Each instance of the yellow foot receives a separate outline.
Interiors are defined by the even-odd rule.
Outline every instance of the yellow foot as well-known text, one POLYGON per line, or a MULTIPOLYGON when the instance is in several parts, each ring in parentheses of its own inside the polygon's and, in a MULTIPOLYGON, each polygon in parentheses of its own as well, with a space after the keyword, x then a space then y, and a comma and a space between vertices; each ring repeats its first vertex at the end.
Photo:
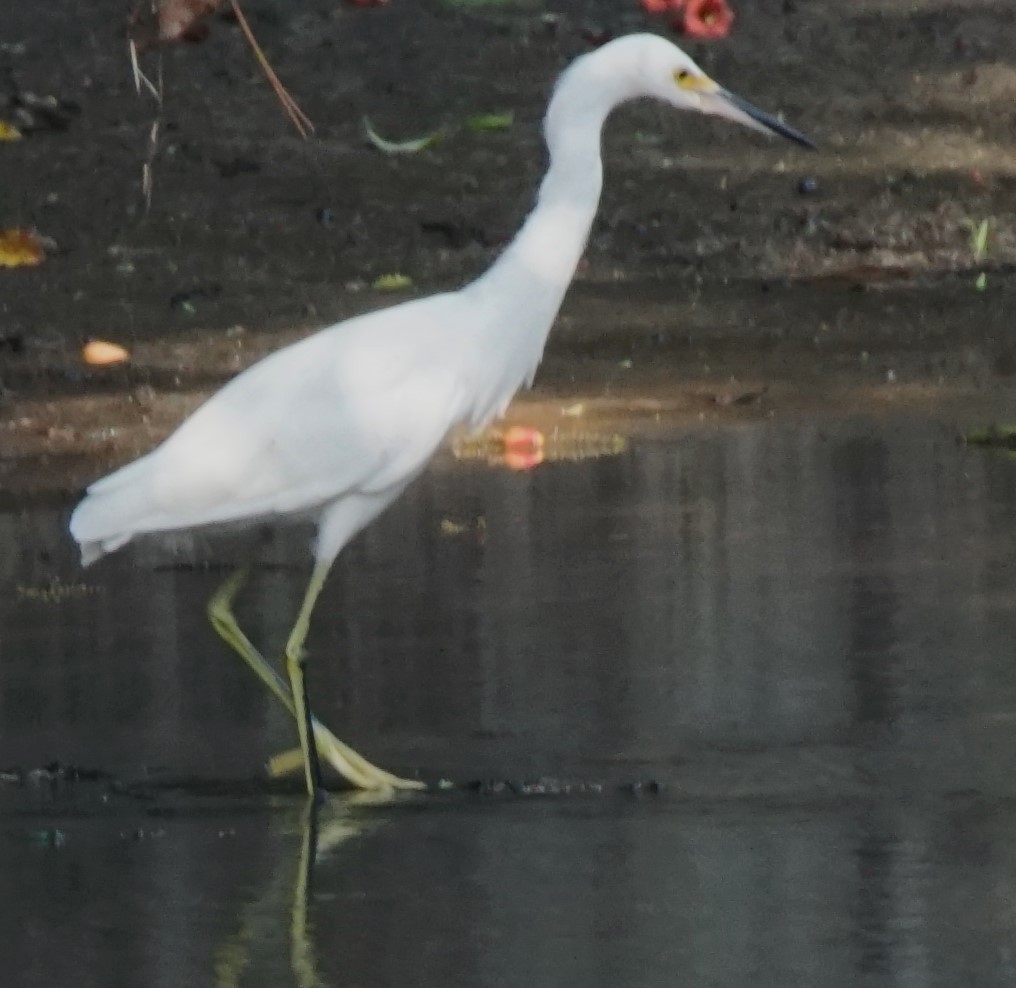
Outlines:
MULTIPOLYGON (((315 720, 313 724, 314 736, 320 758, 328 763, 351 785, 362 790, 382 791, 401 790, 422 790, 427 788, 426 784, 418 780, 404 779, 380 769, 334 736, 326 727, 315 720)), ((302 749, 295 748, 273 757, 267 764, 270 777, 276 778, 303 770, 304 764, 302 749)))

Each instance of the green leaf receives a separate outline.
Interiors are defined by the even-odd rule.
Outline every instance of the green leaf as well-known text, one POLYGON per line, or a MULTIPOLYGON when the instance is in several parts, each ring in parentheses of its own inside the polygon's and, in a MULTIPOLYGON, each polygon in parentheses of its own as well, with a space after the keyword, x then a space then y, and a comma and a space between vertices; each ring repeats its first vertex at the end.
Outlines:
POLYGON ((1009 450, 1016 449, 1016 426, 1008 426, 992 424, 982 429, 974 430, 966 435, 965 440, 968 445, 981 447, 998 448, 1009 450))
POLYGON ((975 282, 975 288, 979 291, 984 291, 987 284, 987 277, 985 272, 981 272, 978 276, 975 282))
POLYGON ((372 289, 379 291, 397 291, 412 288, 413 284, 411 277, 398 273, 392 273, 380 276, 372 283, 372 289))
POLYGON ((471 117, 466 121, 466 127, 475 131, 492 131, 505 130, 511 128, 514 122, 514 114, 510 112, 496 114, 482 114, 471 117))
POLYGON ((371 144, 383 153, 392 155, 417 153, 433 145, 441 139, 443 132, 437 131, 423 137, 401 141, 390 141, 380 136, 373 128, 369 119, 365 115, 362 121, 365 133, 371 144))
POLYGON ((971 245, 975 263, 981 262, 987 254, 990 229, 990 220, 984 219, 972 230, 971 237, 971 245))

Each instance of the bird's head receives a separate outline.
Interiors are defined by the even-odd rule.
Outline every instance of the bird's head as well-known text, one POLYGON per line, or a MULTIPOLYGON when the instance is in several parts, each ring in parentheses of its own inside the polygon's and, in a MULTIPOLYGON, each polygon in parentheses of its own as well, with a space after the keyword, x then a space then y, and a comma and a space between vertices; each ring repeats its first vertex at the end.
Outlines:
POLYGON ((724 118, 767 134, 776 134, 808 148, 815 147, 804 135, 717 84, 681 49, 664 38, 647 34, 639 34, 618 39, 600 50, 616 46, 619 65, 623 64, 634 96, 651 96, 682 110, 689 110, 724 118))

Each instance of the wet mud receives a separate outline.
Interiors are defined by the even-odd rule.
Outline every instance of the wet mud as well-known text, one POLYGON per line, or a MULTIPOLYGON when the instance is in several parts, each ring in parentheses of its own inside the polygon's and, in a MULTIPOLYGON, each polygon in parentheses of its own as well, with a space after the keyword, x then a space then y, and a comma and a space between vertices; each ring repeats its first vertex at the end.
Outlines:
MULTIPOLYGON (((204 394, 264 352, 337 319, 405 297, 372 289, 379 276, 405 275, 414 295, 460 285, 490 264, 528 209, 544 163, 538 121, 559 68, 598 37, 663 27, 631 4, 603 0, 467 5, 435 0, 365 8, 337 3, 247 3, 249 19, 279 74, 317 124, 317 137, 306 143, 291 133, 235 24, 217 18, 202 44, 166 48, 162 54, 163 108, 136 94, 122 39, 124 6, 108 0, 88 8, 60 0, 41 18, 31 5, 9 5, 0 15, 0 65, 14 103, 28 93, 74 109, 3 148, 0 179, 6 194, 0 227, 34 227, 54 245, 42 266, 5 271, 0 306, 0 488, 71 489, 156 442, 204 394), (417 156, 383 156, 363 137, 363 116, 394 137, 441 126, 450 137, 417 156), (124 346, 134 358, 128 368, 95 369, 82 362, 82 344, 93 337, 124 346), (507 130, 476 133, 461 125, 472 114, 514 113, 507 130), (151 208, 141 191, 149 132, 159 122, 151 208)), ((650 364, 672 379, 705 377, 706 390, 764 369, 768 385, 858 368, 857 384, 869 384, 873 372, 979 389, 1016 371, 1008 323, 1016 250, 1012 202, 1015 149, 1009 124, 1016 28, 1005 4, 780 2, 740 6, 731 38, 693 51, 715 77, 811 134, 823 151, 813 155, 719 124, 640 104, 620 111, 605 132, 606 181, 601 212, 539 380, 543 388, 598 393, 619 386, 617 364, 631 359, 635 381, 650 364)))

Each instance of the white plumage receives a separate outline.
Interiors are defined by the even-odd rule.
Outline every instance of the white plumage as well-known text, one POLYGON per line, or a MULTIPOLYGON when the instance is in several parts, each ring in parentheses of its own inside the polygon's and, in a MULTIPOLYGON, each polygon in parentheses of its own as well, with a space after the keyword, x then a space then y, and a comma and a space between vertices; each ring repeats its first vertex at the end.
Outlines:
POLYGON ((621 38, 575 61, 561 77, 544 122, 551 162, 535 207, 517 237, 488 272, 462 290, 410 302, 339 323, 260 361, 217 392, 154 451, 93 484, 69 522, 86 564, 144 534, 298 515, 314 515, 318 525, 314 573, 286 651, 292 693, 238 630, 229 604, 239 584, 226 586, 209 606, 216 628, 297 717, 308 789, 318 786, 317 750, 353 784, 370 788, 410 784, 372 766, 311 718, 303 681, 303 645, 311 610, 333 559, 351 537, 384 510, 419 473, 451 429, 460 423, 479 428, 501 413, 518 389, 532 380, 556 313, 584 248, 601 191, 600 130, 611 108, 629 99, 650 95, 680 108, 716 115, 808 145, 805 137, 715 85, 679 48, 653 35, 621 38))
POLYGON ((420 470, 452 425, 468 414, 466 371, 438 355, 440 337, 453 335, 446 317, 455 297, 437 296, 343 322, 271 355, 232 380, 182 424, 159 448, 94 484, 71 518, 71 530, 87 559, 119 547, 133 535, 319 511, 350 490, 372 495, 407 482, 420 470))

